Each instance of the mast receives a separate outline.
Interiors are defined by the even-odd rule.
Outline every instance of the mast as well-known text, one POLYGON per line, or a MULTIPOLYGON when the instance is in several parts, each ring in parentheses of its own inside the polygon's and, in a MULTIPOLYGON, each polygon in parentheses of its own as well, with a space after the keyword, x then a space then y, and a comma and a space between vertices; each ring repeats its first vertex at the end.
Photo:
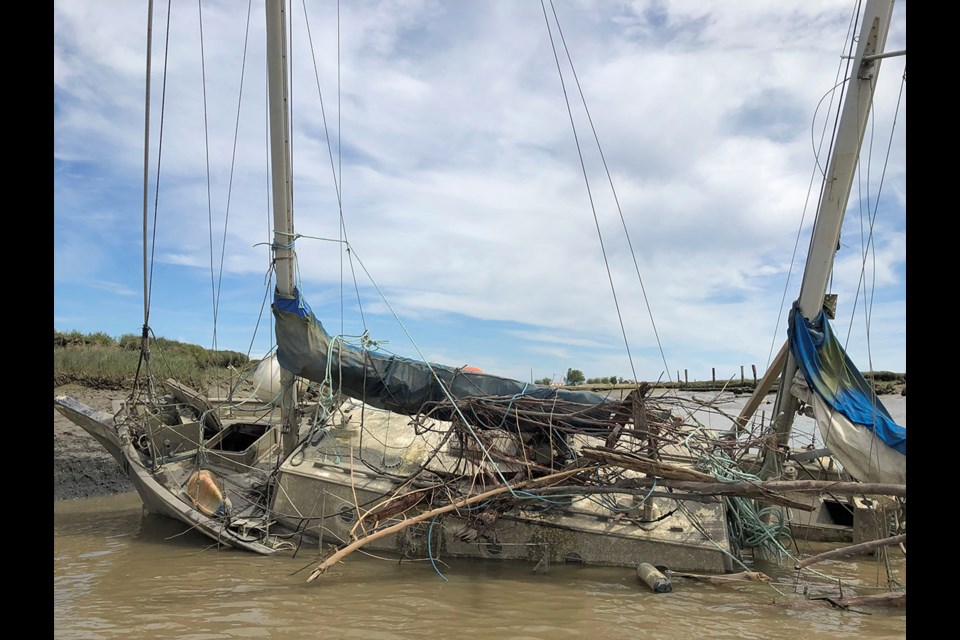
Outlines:
MULTIPOLYGON (((266 0, 267 62, 271 161, 274 228, 273 253, 273 264, 276 277, 276 296, 293 299, 295 295, 295 253, 293 248, 294 230, 293 225, 290 132, 288 97, 286 14, 284 0, 266 0)), ((281 398, 282 436, 284 455, 289 455, 295 446, 298 434, 298 422, 295 409, 296 401, 296 390, 293 373, 281 368, 281 398)))
MULTIPOLYGON (((842 224, 870 110, 893 9, 894 0, 867 0, 853 65, 855 76, 849 80, 839 121, 836 140, 824 182, 798 300, 799 311, 808 320, 814 319, 822 309, 827 285, 838 246, 842 224)), ((774 412, 776 422, 775 432, 778 446, 787 445, 799 401, 789 392, 797 369, 797 362, 792 353, 788 353, 781 375, 774 412)), ((777 475, 780 461, 776 451, 768 450, 761 473, 762 478, 777 475)))

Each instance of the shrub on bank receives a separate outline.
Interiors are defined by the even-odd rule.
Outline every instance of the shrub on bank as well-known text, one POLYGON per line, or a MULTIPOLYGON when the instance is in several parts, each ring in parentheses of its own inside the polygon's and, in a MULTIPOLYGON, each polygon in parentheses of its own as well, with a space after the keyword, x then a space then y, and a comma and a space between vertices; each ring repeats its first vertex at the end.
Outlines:
MULTIPOLYGON (((131 385, 140 368, 141 377, 145 374, 140 358, 141 336, 134 334, 126 334, 117 340, 101 332, 92 334, 66 333, 54 331, 54 387, 69 383, 77 383, 96 388, 124 388, 131 385)), ((243 353, 223 350, 208 350, 200 346, 162 338, 150 341, 151 366, 153 374, 159 380, 174 378, 189 386, 202 387, 212 378, 237 376, 227 368, 243 369, 252 363, 243 353)))

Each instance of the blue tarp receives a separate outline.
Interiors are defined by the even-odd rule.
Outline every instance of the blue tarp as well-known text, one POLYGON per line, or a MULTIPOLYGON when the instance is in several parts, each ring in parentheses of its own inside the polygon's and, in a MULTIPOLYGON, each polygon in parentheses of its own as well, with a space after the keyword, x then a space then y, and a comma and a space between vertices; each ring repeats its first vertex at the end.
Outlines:
POLYGON ((813 321, 806 321, 796 305, 790 315, 788 331, 791 351, 808 384, 825 402, 852 422, 868 428, 888 446, 905 455, 906 451, 906 429, 895 422, 860 372, 849 358, 834 334, 825 313, 821 311, 813 321))

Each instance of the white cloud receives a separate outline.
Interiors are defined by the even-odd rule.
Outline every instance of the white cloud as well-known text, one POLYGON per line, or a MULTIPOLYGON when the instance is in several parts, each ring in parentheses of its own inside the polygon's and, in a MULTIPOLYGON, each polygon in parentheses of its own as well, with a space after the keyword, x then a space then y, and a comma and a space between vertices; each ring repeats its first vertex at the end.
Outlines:
MULTIPOLYGON (((478 363, 488 356, 504 374, 525 379, 575 367, 589 375, 631 375, 604 259, 605 252, 638 377, 654 377, 665 368, 656 342, 659 336, 670 367, 739 370, 739 365, 764 365, 771 345, 786 336, 783 309, 795 297, 818 192, 814 156, 829 103, 817 104, 836 82, 851 3, 829 0, 813 2, 575 2, 556 6, 580 85, 568 74, 561 85, 540 6, 535 3, 371 2, 340 6, 339 39, 333 6, 311 7, 310 32, 319 67, 315 77, 312 56, 295 58, 293 86, 296 230, 312 237, 339 238, 336 170, 348 236, 355 252, 400 316, 411 320, 428 355, 478 363), (602 148, 602 159, 579 101, 582 87, 602 148), (574 140, 563 88, 578 128, 574 140), (316 76, 323 89, 323 108, 317 101, 316 76), (617 190, 614 200, 602 160, 617 190)), ((202 281, 213 251, 216 267, 224 241, 226 276, 258 286, 267 270, 266 242, 271 242, 262 64, 262 6, 254 6, 244 67, 244 12, 228 1, 203 3, 205 74, 200 74, 196 7, 174 7, 170 59, 163 60, 161 11, 154 25, 154 95, 166 94, 164 110, 151 110, 150 216, 158 204, 157 260, 202 281), (152 191, 163 116, 161 192, 152 191)), ((118 246, 129 263, 122 287, 136 287, 142 210, 144 10, 130 3, 97 1, 55 5, 55 223, 71 241, 55 243, 55 278, 112 282, 118 246)), ((902 113, 884 180, 868 273, 884 305, 875 308, 874 326, 892 328, 890 344, 874 332, 871 348, 882 369, 905 369, 905 333, 878 320, 880 310, 902 316, 905 301, 905 163, 902 113)), ((338 294, 343 245, 302 237, 297 244, 305 294, 318 307, 338 294)), ((878 184, 904 60, 884 60, 871 142, 870 185, 878 184)), ((855 295, 860 269, 859 232, 846 232, 833 283, 844 301, 855 295)), ((365 313, 397 345, 406 340, 381 320, 390 313, 363 278, 365 313)), ((310 45, 298 5, 292 42, 301 53, 310 45)), ((888 48, 903 48, 905 19, 899 7, 888 48)))

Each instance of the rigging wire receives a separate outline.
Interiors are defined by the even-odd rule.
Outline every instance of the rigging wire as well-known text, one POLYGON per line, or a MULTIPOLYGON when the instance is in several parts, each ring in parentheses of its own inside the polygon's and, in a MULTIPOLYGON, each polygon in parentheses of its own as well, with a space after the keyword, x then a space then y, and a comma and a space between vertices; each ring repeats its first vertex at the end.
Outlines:
MULTIPOLYGON (((169 64, 170 49, 169 45, 170 39, 172 0, 168 0, 164 48, 163 80, 162 85, 158 136, 157 165, 155 181, 153 213, 153 225, 150 250, 149 267, 149 282, 145 281, 145 312, 144 325, 148 326, 149 311, 152 298, 153 266, 156 253, 156 241, 159 204, 160 181, 163 149, 167 79, 167 71, 169 64)), ((146 231, 147 223, 145 214, 144 227, 144 257, 146 270, 146 231)), ((149 88, 146 108, 149 120, 150 103, 149 88)), ((149 143, 145 148, 145 158, 149 151, 149 143)), ((148 62, 152 55, 148 50, 148 62)), ((150 74, 148 72, 148 87, 150 74)), ((151 24, 152 22, 152 9, 151 11, 151 24)), ((145 166, 145 176, 147 170, 145 166)))
MULTIPOLYGON (((866 177, 858 182, 858 188, 863 189, 865 184, 868 193, 858 199, 860 206, 861 261, 858 281, 844 343, 844 349, 848 348, 856 318, 857 305, 862 292, 863 297, 866 356, 869 370, 873 371, 871 340, 871 322, 876 283, 876 254, 874 238, 874 230, 879 208, 882 189, 891 151, 896 123, 896 115, 899 111, 905 82, 902 78, 897 104, 888 140, 880 177, 875 196, 871 197, 869 191, 872 154, 868 153, 866 177), (867 285, 867 275, 866 271, 868 257, 874 261, 871 270, 871 284, 867 285), (864 217, 866 217, 866 237, 864 237, 864 217), (867 210, 864 216, 864 204, 867 210), (871 199, 875 200, 871 206, 871 199)), ((872 468, 879 461, 873 450, 867 453, 872 468)), ((879 397, 873 396, 873 412, 878 412, 879 397)), ((868 380, 872 388, 876 390, 876 376, 868 380)), ((871 441, 871 447, 880 446, 875 442, 871 441)), ((870 135, 871 149, 874 136, 870 135)), ((875 127, 875 120, 871 120, 871 125, 875 127)), ((858 170, 858 176, 863 174, 858 170)))
POLYGON ((250 27, 250 20, 252 9, 252 0, 248 0, 248 4, 242 58, 240 68, 240 79, 238 92, 233 144, 229 174, 221 247, 220 261, 214 303, 214 349, 216 349, 216 321, 222 287, 224 268, 226 244, 232 197, 234 176, 236 163, 243 92, 250 27))
POLYGON ((207 95, 206 66, 204 43, 204 35, 202 15, 202 0, 197 0, 200 50, 200 61, 203 113, 204 151, 204 159, 206 174, 206 190, 209 246, 210 260, 210 274, 213 320, 212 349, 217 350, 217 304, 214 263, 214 248, 211 187, 210 154, 207 95))
MULTIPOLYGON (((852 330, 853 318, 856 308, 856 304, 860 297, 861 287, 866 288, 866 264, 868 247, 872 250, 874 246, 874 230, 880 204, 880 199, 887 170, 897 123, 897 117, 899 113, 906 79, 902 79, 893 121, 890 128, 890 135, 888 139, 884 161, 872 208, 870 204, 871 197, 869 191, 860 201, 867 204, 867 217, 868 225, 866 238, 863 237, 863 216, 861 216, 861 239, 862 251, 861 266, 857 290, 854 301, 854 307, 851 313, 851 320, 844 346, 850 342, 850 334, 852 330)), ((865 310, 866 331, 868 343, 870 334, 870 315, 869 310, 865 310)), ((869 172, 872 155, 868 155, 867 188, 870 187, 869 172)), ((867 293, 864 289, 864 304, 867 304, 867 293)), ((869 298, 871 308, 873 297, 872 293, 869 298)), ((874 282, 876 269, 874 264, 873 274, 874 282)), ((875 259, 876 254, 871 252, 875 259)), ((870 353, 868 347, 868 358, 870 353)))
MULTIPOLYGON (((840 95, 838 90, 846 83, 853 57, 853 48, 855 40, 852 36, 859 21, 860 7, 859 2, 851 14, 848 23, 846 37, 846 54, 841 53, 841 62, 838 64, 833 87, 822 96, 816 108, 811 122, 810 133, 811 148, 815 162, 808 185, 806 197, 797 230, 779 307, 778 313, 767 358, 767 368, 771 364, 774 354, 782 340, 779 328, 783 320, 783 315, 788 306, 786 302, 794 267, 798 253, 811 196, 817 174, 821 178, 820 197, 822 197, 827 168, 821 164, 823 146, 827 136, 829 120, 825 119, 821 130, 819 144, 814 137, 816 118, 822 104, 829 96, 828 112, 833 110, 834 101, 840 95)), ((835 143, 836 133, 839 122, 842 100, 838 100, 832 133, 827 148, 827 158, 835 143)))
POLYGON ((598 217, 578 135, 558 55, 548 15, 543 0, 540 1, 559 77, 579 159, 585 183, 586 190, 598 236, 614 304, 632 371, 636 380, 636 374, 617 295, 598 217))
MULTIPOLYGON (((342 192, 342 156, 339 145, 342 138, 340 111, 341 92, 340 87, 340 5, 338 1, 337 6, 337 96, 338 103, 337 118, 338 133, 337 138, 338 150, 336 154, 339 172, 334 164, 334 156, 324 104, 311 28, 305 2, 303 6, 304 16, 307 27, 308 40, 314 67, 314 77, 320 102, 328 153, 338 206, 340 239, 334 241, 343 244, 354 287, 357 303, 357 307, 364 336, 369 334, 362 303, 354 260, 367 272, 361 261, 355 255, 354 251, 349 243, 343 211, 342 192)), ((344 279, 343 254, 341 254, 340 297, 341 335, 344 327, 343 287, 344 279)), ((403 325, 395 311, 391 307, 391 312, 419 353, 419 349, 410 334, 403 325)), ((367 276, 385 302, 386 298, 375 283, 368 272, 367 276)), ((310 237, 295 233, 289 246, 293 247, 298 237, 310 237)), ((363 348, 369 348, 371 344, 376 347, 377 343, 370 341, 363 348)), ((427 361, 421 352, 421 357, 425 363, 427 361)), ((480 447, 484 448, 483 443, 478 440, 480 447)), ((485 449, 484 453, 489 457, 485 449)), ((326 238, 315 238, 325 240, 326 238)))
MULTIPOLYGON (((252 7, 252 0, 248 1, 240 68, 230 168, 228 174, 226 201, 220 247, 219 266, 214 266, 214 244, 212 202, 212 180, 210 170, 209 128, 206 86, 206 71, 202 14, 198 0, 198 15, 200 27, 200 41, 201 51, 200 60, 203 83, 203 103, 205 155, 207 174, 208 229, 210 253, 210 273, 213 303, 212 350, 218 350, 218 327, 219 307, 223 284, 226 249, 230 218, 237 154, 244 87, 244 81, 246 74, 252 7)), ((262 303, 246 355, 249 358, 263 314, 264 308, 262 303)), ((243 381, 239 379, 237 386, 243 381)))
MULTIPOLYGON (((471 424, 464 415, 448 389, 434 369, 433 365, 422 352, 410 333, 380 288, 357 255, 352 251, 355 259, 379 295, 381 300, 390 312, 419 355, 422 362, 426 365, 437 384, 450 403, 452 408, 462 421, 465 427, 477 443, 484 456, 490 463, 505 486, 509 488, 510 493, 515 495, 511 483, 507 481, 493 460, 487 447, 476 433, 471 424)), ((524 395, 522 391, 519 395, 524 395)), ((340 361, 342 366, 342 358, 340 361)))
MULTIPOLYGON (((667 363, 663 347, 656 326, 652 310, 640 272, 636 254, 632 242, 613 182, 611 173, 608 166, 586 100, 559 22, 553 0, 550 0, 551 7, 559 36, 568 60, 584 109, 587 118, 605 171, 621 222, 633 262, 656 342, 665 368, 664 372, 668 375, 671 369, 667 363)), ((634 381, 638 379, 628 343, 626 347, 634 381)), ((624 335, 625 344, 627 342, 624 335)))
MULTIPOLYGON (((367 326, 355 269, 351 259, 343 208, 342 189, 342 180, 343 176, 341 147, 342 135, 341 101, 342 97, 341 83, 340 4, 338 0, 337 5, 337 86, 336 95, 337 101, 336 134, 337 150, 334 154, 319 75, 319 71, 310 23, 305 2, 303 4, 304 17, 314 69, 314 75, 320 106, 327 149, 333 180, 338 209, 338 222, 340 241, 347 246, 346 255, 354 287, 361 326, 366 332, 367 326)), ((344 262, 342 253, 340 259, 340 276, 339 280, 340 290, 340 333, 345 333, 344 305, 344 262)))
POLYGON ((164 117, 165 112, 167 67, 169 60, 169 52, 171 0, 168 0, 164 48, 164 68, 161 95, 160 118, 158 137, 156 184, 154 191, 153 224, 149 249, 147 241, 149 223, 148 218, 149 181, 150 128, 152 60, 153 1, 150 0, 148 7, 146 66, 144 150, 143 239, 144 317, 141 338, 140 356, 135 374, 134 393, 138 393, 141 365, 145 370, 145 377, 148 397, 154 397, 156 392, 154 384, 149 353, 149 316, 152 292, 153 265, 155 259, 157 226, 159 203, 159 191, 161 167, 164 117))
POLYGON ((304 20, 313 66, 314 78, 316 83, 317 93, 319 101, 321 118, 323 125, 330 165, 333 176, 334 188, 338 204, 342 204, 338 174, 334 160, 332 142, 331 144, 329 129, 319 75, 319 67, 316 56, 311 28, 305 0, 302 3, 303 8, 304 20))
MULTIPOLYGON (((341 147, 342 135, 341 102, 341 56, 340 33, 340 3, 337 1, 337 86, 336 95, 337 101, 336 134, 337 148, 336 155, 334 152, 319 75, 319 71, 312 32, 305 0, 302 5, 313 69, 327 149, 338 209, 338 222, 340 242, 348 244, 345 219, 343 214, 342 181, 343 172, 341 147)), ((364 312, 355 270, 351 260, 348 246, 346 254, 349 265, 357 301, 357 306, 362 328, 367 330, 364 312)), ((343 299, 345 299, 343 287, 344 275, 343 255, 340 255, 340 333, 345 333, 345 325, 343 299)))
MULTIPOLYGON (((270 161, 271 157, 270 144, 269 73, 264 73, 264 135, 263 146, 266 170, 264 174, 266 198, 264 202, 265 227, 268 249, 266 253, 267 264, 264 279, 264 296, 258 320, 258 326, 263 314, 265 305, 269 303, 274 288, 273 281, 274 265, 273 254, 270 248, 273 239, 271 207, 272 197, 272 184, 270 168, 270 161)), ((268 335, 271 351, 276 343, 274 321, 272 313, 268 317, 269 327, 268 335)), ((251 337, 250 348, 251 353, 256 337, 256 330, 251 337)))

